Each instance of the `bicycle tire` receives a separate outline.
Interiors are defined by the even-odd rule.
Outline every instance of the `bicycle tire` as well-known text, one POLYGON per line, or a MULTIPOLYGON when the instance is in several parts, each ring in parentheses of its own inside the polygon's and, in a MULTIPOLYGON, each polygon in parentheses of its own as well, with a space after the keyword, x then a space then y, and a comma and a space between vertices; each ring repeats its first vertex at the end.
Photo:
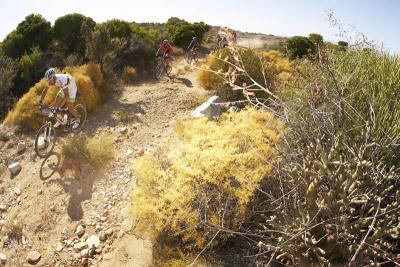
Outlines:
POLYGON ((80 114, 80 123, 78 128, 74 129, 73 129, 71 125, 71 131, 75 133, 79 133, 83 128, 86 122, 87 118, 87 112, 85 106, 82 104, 77 104, 75 107, 76 111, 80 114))
POLYGON ((47 122, 49 123, 44 124, 38 131, 36 135, 34 147, 36 153, 39 157, 44 158, 51 154, 53 151, 56 141, 56 136, 52 123, 47 122), (43 138, 42 142, 48 143, 49 144, 45 144, 46 148, 50 148, 50 150, 46 150, 44 153, 40 147, 41 145, 39 142, 41 136, 43 138), (44 139, 41 135, 41 132, 46 133, 44 139), (47 134, 50 134, 50 137, 46 137, 47 134))

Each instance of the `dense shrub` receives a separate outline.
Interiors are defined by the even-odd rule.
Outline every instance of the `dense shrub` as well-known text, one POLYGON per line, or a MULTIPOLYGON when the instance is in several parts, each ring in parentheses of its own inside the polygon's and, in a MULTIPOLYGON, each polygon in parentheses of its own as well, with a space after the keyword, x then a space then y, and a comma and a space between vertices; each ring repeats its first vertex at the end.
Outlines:
POLYGON ((132 30, 129 22, 117 19, 112 19, 114 20, 110 20, 102 24, 103 25, 104 25, 108 28, 110 35, 111 38, 129 38, 131 34, 133 31, 132 30))
MULTIPOLYGON (((241 65, 252 78, 258 83, 269 88, 274 92, 277 90, 276 82, 279 78, 283 81, 289 79, 292 68, 288 60, 278 52, 257 53, 257 51, 249 49, 241 49, 239 53, 241 65)), ((242 92, 238 91, 232 91, 230 86, 217 74, 220 72, 227 73, 230 69, 230 64, 223 61, 233 62, 233 57, 231 51, 228 49, 224 49, 219 51, 216 55, 209 56, 205 64, 205 68, 199 71, 198 80, 201 86, 207 90, 214 90, 221 97, 226 100, 238 100, 243 98, 242 92)), ((236 79, 234 84, 240 86, 244 83, 249 85, 253 83, 246 75, 239 75, 236 79)), ((260 92, 255 95, 262 98, 266 98, 266 95, 262 92, 260 92)))
POLYGON ((316 50, 316 48, 315 44, 308 39, 308 38, 300 36, 295 36, 291 38, 289 38, 286 42, 285 47, 286 53, 291 60, 293 60, 297 58, 301 58, 306 55, 310 54, 314 54, 316 50))
MULTIPOLYGON (((200 250, 215 236, 220 227, 234 231, 238 230, 243 222, 249 204, 262 180, 272 172, 271 163, 277 160, 276 156, 275 144, 279 141, 282 130, 282 124, 270 114, 251 109, 236 113, 227 114, 218 121, 209 121, 205 119, 188 121, 180 123, 175 128, 176 136, 168 145, 152 155, 145 156, 136 162, 134 168, 138 177, 138 187, 133 191, 131 199, 131 212, 136 224, 136 234, 149 237, 155 242, 155 250, 163 254, 158 256, 165 256, 164 260, 170 260, 169 255, 164 253, 170 248, 187 255, 200 250)), ((222 244, 230 236, 229 232, 220 231, 217 235, 213 244, 222 244)))
MULTIPOLYGON (((82 103, 85 105, 88 112, 96 111, 100 105, 100 90, 105 87, 105 83, 102 78, 101 73, 98 66, 88 65, 77 67, 78 68, 68 68, 65 70, 73 75, 76 80, 78 89, 77 102, 82 103)), ((4 121, 4 125, 26 125, 35 129, 41 126, 44 119, 41 115, 36 105, 39 102, 41 93, 47 84, 45 80, 41 80, 33 86, 26 94, 21 97, 14 107, 8 114, 4 121)), ((49 91, 44 101, 48 104, 52 104, 58 91, 55 87, 49 89, 49 91)))
POLYGON ((38 47, 33 47, 30 54, 25 54, 20 58, 18 66, 19 74, 14 92, 16 95, 21 96, 29 88, 39 79, 43 76, 44 70, 38 67, 42 57, 42 53, 38 47))
POLYGON ((317 46, 318 46, 324 43, 323 37, 322 35, 315 33, 311 33, 308 38, 311 42, 317 46))
POLYGON ((81 57, 84 57, 86 48, 85 40, 85 36, 81 34, 82 25, 86 25, 93 30, 96 24, 91 18, 83 16, 84 15, 74 13, 63 16, 56 19, 53 29, 54 37, 60 47, 61 47, 64 54, 67 55, 75 53, 81 57))
POLYGON ((252 210, 257 211, 249 215, 241 231, 260 237, 258 246, 253 248, 251 253, 259 253, 258 265, 274 260, 290 266, 376 266, 395 258, 398 252, 400 219, 398 215, 400 181, 398 144, 400 136, 398 106, 400 95, 397 89, 399 83, 400 61, 398 57, 372 51, 351 51, 332 54, 324 54, 318 59, 308 63, 300 69, 302 74, 294 81, 297 97, 290 102, 286 103, 287 131, 280 146, 282 160, 275 167, 277 179, 264 182, 262 189, 266 194, 260 193, 253 203, 252 210))
POLYGON ((104 62, 107 54, 111 52, 112 48, 112 44, 109 30, 107 25, 101 25, 92 33, 91 42, 87 43, 87 47, 86 54, 90 61, 96 63, 100 65, 101 72, 104 73, 104 62))
POLYGON ((153 65, 155 51, 153 46, 147 41, 139 36, 135 34, 131 34, 130 39, 120 39, 114 44, 116 48, 112 52, 110 56, 107 60, 106 67, 117 73, 122 73, 125 66, 130 66, 135 68, 139 71, 143 71, 151 69, 153 65))
POLYGON ((184 20, 175 17, 171 17, 167 22, 165 26, 166 28, 169 40, 175 45, 184 48, 188 46, 194 36, 198 38, 199 42, 201 43, 205 33, 210 30, 210 26, 202 22, 198 23, 194 23, 192 24, 184 20))
POLYGON ((20 57, 24 54, 30 52, 32 47, 36 46, 43 50, 48 47, 52 39, 50 22, 46 21, 41 15, 35 14, 31 14, 25 18, 25 20, 18 24, 16 30, 8 34, 4 41, 2 46, 4 50, 5 54, 15 59, 20 57))
POLYGON ((10 91, 13 86, 13 80, 16 74, 17 63, 10 58, 6 56, 0 52, 0 100, 1 98, 0 105, 0 118, 2 118, 5 114, 5 113, 11 105, 12 100, 10 91))

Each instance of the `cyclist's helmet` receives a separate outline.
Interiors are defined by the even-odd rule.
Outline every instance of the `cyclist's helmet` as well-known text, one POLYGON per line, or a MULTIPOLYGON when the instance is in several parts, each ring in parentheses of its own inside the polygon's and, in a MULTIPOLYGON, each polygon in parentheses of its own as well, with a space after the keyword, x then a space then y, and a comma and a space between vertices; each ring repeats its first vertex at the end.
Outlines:
POLYGON ((197 37, 193 37, 194 42, 196 39, 197 41, 197 37))
POLYGON ((163 41, 163 44, 167 44, 168 42, 167 38, 166 40, 165 38, 163 41))
POLYGON ((54 77, 56 73, 54 68, 51 68, 46 71, 44 76, 45 80, 49 81, 54 77))

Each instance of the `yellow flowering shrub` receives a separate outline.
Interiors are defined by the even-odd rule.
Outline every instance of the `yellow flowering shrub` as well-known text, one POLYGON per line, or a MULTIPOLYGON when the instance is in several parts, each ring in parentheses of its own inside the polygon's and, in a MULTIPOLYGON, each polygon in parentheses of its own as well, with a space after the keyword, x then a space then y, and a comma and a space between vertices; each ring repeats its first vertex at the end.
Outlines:
MULTIPOLYGON (((66 71, 72 75, 76 80, 78 90, 76 102, 84 104, 88 112, 96 111, 100 107, 101 101, 100 94, 101 90, 105 90, 106 84, 97 65, 90 64, 72 68, 66 68, 62 73, 66 71)), ((45 80, 42 79, 31 88, 26 94, 22 96, 11 111, 7 115, 3 123, 6 125, 26 125, 34 129, 38 128, 44 123, 44 118, 40 113, 37 104, 39 102, 41 93, 47 84, 45 80)), ((60 88, 54 86, 49 88, 48 92, 44 100, 46 104, 50 105, 54 103, 56 95, 59 89, 60 88)))
MULTIPOLYGON (((158 240, 162 236, 165 242, 171 240, 179 244, 177 250, 187 255, 204 247, 213 237, 221 227, 232 230, 238 230, 245 217, 246 210, 262 180, 266 178, 272 171, 271 163, 278 160, 275 146, 279 141, 283 128, 283 124, 271 114, 253 109, 248 109, 240 112, 226 114, 217 121, 210 121, 206 119, 190 120, 178 123, 175 128, 175 137, 167 145, 151 155, 146 155, 137 161, 134 166, 138 179, 138 186, 133 192, 131 198, 130 212, 136 224, 136 233, 151 239, 157 244, 162 246, 158 240)), ((214 244, 223 243, 231 234, 221 231, 216 238, 214 244)))

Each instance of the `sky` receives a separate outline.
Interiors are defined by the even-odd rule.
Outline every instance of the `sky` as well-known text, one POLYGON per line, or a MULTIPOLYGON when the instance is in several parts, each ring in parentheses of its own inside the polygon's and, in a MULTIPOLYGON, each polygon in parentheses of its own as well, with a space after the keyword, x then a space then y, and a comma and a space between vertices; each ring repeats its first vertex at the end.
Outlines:
POLYGON ((138 22, 166 22, 169 17, 176 16, 191 22, 202 21, 212 25, 225 26, 236 30, 286 36, 302 35, 306 36, 310 33, 319 33, 323 35, 325 40, 335 42, 344 38, 337 36, 338 30, 329 23, 327 12, 332 11, 339 22, 347 27, 351 27, 364 34, 370 39, 382 44, 388 51, 400 53, 400 36, 398 28, 400 24, 400 1, 396 0, 245 0, 200 0, 196 1, 182 0, 55 0, 0 0, 0 40, 4 39, 26 16, 32 13, 39 13, 52 23, 59 17, 69 13, 79 13, 91 17, 97 22, 102 22, 115 18, 138 22))

